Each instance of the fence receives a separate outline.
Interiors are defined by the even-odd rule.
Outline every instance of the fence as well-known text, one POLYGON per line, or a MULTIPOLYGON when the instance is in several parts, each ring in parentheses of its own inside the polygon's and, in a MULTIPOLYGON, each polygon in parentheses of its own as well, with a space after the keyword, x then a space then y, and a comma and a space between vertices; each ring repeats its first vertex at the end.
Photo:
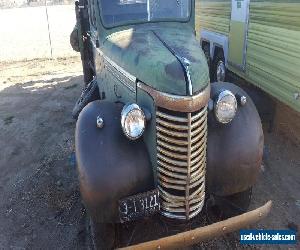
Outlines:
POLYGON ((0 61, 14 61, 38 58, 52 58, 78 55, 72 49, 69 42, 69 36, 75 24, 75 16, 74 5, 54 5, 52 6, 46 6, 19 8, 7 9, 0 9, 0 61))

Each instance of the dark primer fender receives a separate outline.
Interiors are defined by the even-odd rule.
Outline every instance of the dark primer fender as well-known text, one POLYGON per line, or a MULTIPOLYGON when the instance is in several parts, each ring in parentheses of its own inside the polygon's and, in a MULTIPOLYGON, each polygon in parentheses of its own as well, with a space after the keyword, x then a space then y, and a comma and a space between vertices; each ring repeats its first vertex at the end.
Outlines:
POLYGON ((211 98, 213 99, 223 90, 227 89, 231 91, 235 94, 243 95, 247 97, 247 102, 245 106, 238 105, 236 116, 229 124, 224 125, 216 121, 214 111, 209 112, 208 119, 207 171, 207 188, 209 193, 221 196, 225 196, 244 191, 255 184, 259 173, 262 160, 264 140, 261 121, 255 106, 247 93, 237 86, 230 83, 211 83, 211 98))
POLYGON ((90 103, 83 109, 79 116, 76 126, 76 131, 75 140, 77 165, 79 176, 81 194, 86 207, 92 219, 98 222, 119 222, 118 203, 119 199, 150 190, 154 187, 153 176, 153 172, 144 142, 142 140, 132 141, 126 138, 122 131, 120 121, 121 110, 123 105, 99 100, 90 103), (104 123, 104 128, 97 128, 96 124, 97 116, 103 117, 104 123))

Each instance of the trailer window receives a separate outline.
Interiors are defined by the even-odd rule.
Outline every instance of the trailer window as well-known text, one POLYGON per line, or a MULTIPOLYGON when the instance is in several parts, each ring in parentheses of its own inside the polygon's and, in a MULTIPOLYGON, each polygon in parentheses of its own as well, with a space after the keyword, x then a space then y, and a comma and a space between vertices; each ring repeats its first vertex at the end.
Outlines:
POLYGON ((144 22, 163 21, 186 21, 190 18, 191 4, 191 0, 99 0, 101 5, 102 20, 105 26, 111 27, 114 26, 127 24, 132 23, 144 22))

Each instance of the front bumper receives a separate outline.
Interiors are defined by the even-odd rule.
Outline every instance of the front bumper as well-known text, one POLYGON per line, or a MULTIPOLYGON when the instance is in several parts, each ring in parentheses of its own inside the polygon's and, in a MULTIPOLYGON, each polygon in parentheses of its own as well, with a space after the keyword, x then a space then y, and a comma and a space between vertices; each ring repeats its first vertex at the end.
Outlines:
POLYGON ((266 217, 269 213, 271 209, 272 205, 272 201, 268 201, 266 204, 256 209, 234 217, 203 227, 198 228, 190 231, 184 232, 174 235, 151 241, 119 249, 126 250, 134 250, 141 249, 145 250, 150 249, 171 249, 190 246, 198 243, 202 241, 210 239, 232 232, 246 227, 251 224, 255 223, 266 217))

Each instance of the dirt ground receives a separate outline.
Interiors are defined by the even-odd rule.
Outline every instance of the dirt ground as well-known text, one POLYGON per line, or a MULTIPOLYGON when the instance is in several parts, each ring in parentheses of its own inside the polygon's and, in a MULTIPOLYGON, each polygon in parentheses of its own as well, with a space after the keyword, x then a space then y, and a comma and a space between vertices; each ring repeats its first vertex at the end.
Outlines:
MULTIPOLYGON (((83 77, 79 57, 65 59, 51 60, 37 60, 13 63, 0 63, 0 226, 0 249, 90 249, 86 224, 87 215, 81 202, 78 186, 74 150, 74 136, 75 122, 71 117, 71 110, 81 90, 83 77)), ((270 216, 251 228, 282 229, 291 228, 299 230, 300 224, 300 145, 287 139, 284 134, 275 132, 271 133, 266 132, 264 162, 261 168, 261 175, 257 184, 254 189, 252 208, 258 207, 268 200, 272 199, 274 205, 270 216)), ((224 237, 207 242, 192 248, 225 249, 238 249, 242 247, 239 243, 237 232, 224 237)), ((259 248, 269 248, 266 246, 255 246, 259 248)), ((300 248, 299 244, 290 248, 300 248)), ((250 248, 249 245, 242 248, 250 248)))

